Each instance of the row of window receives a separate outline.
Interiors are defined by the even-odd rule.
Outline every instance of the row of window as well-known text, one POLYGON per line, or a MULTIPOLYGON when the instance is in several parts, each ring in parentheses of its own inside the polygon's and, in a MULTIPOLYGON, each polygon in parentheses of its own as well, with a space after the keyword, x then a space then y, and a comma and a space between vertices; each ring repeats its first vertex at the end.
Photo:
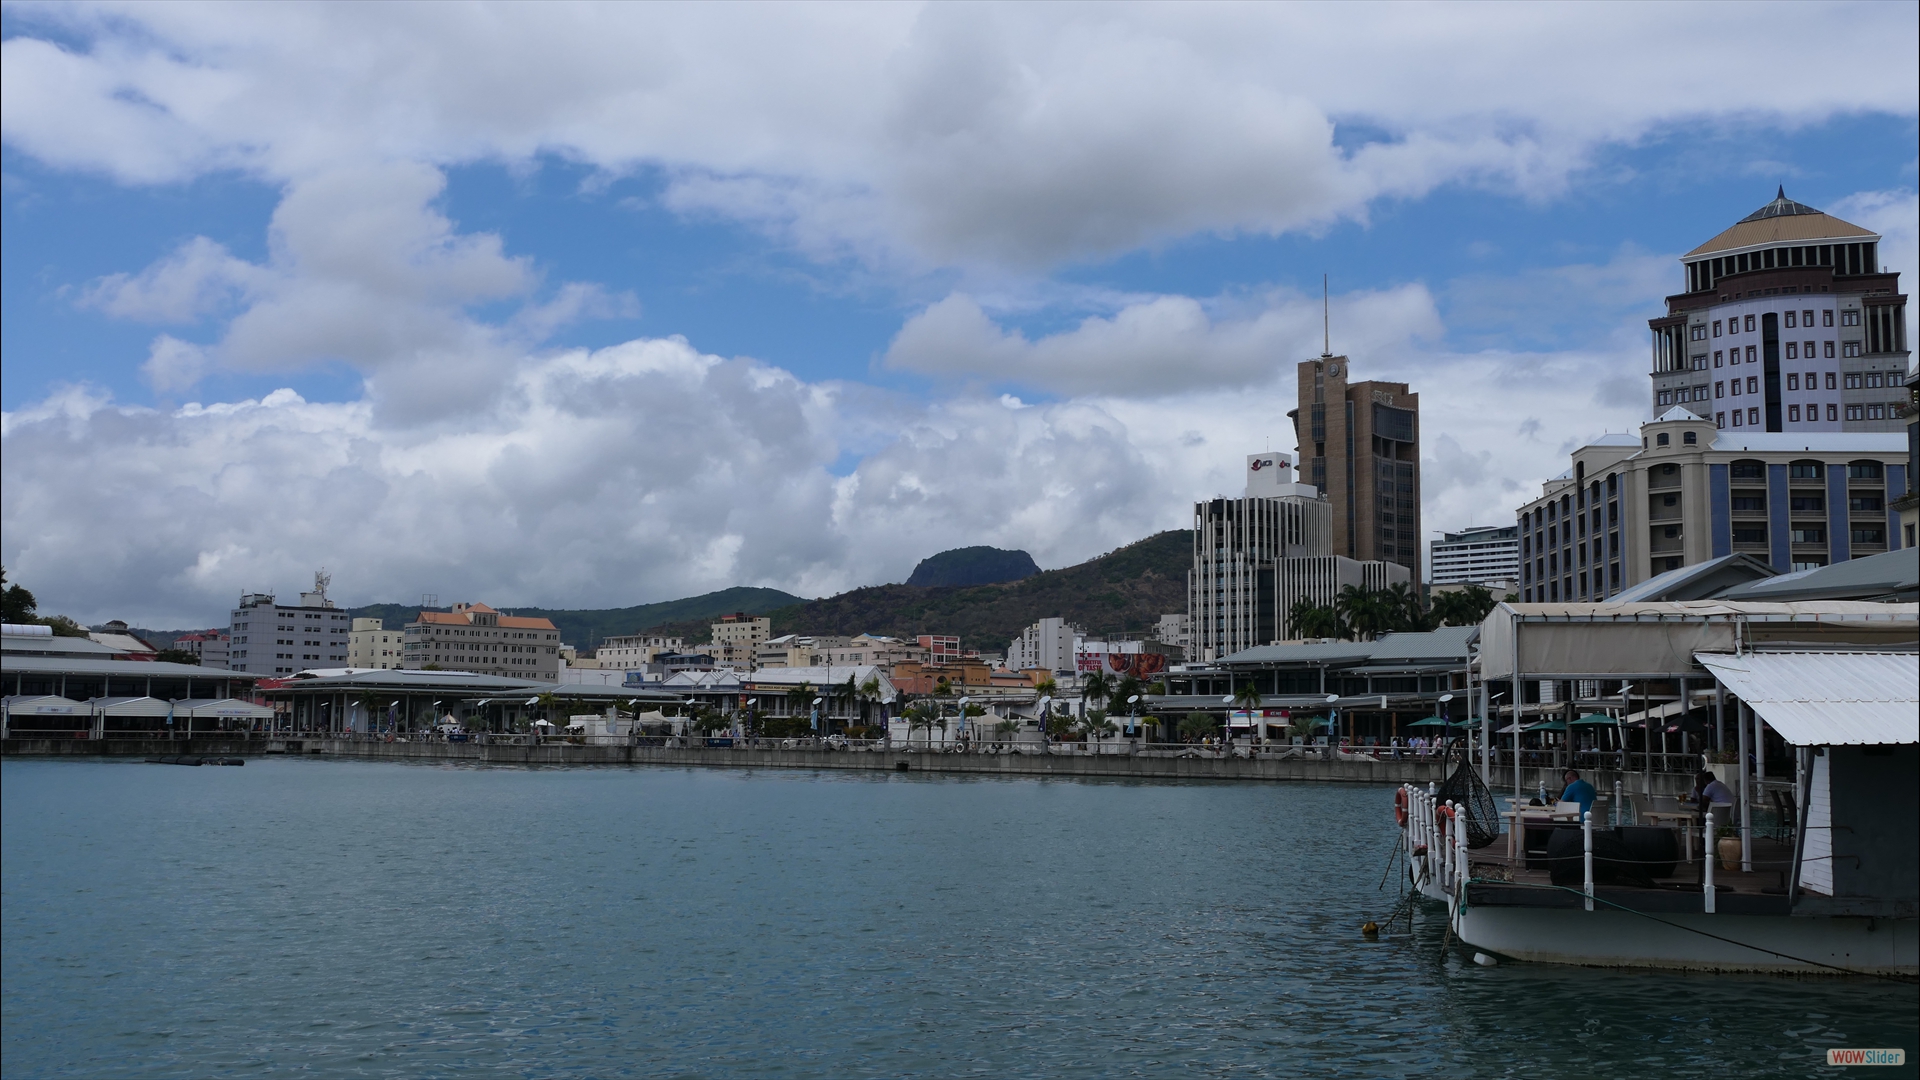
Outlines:
MULTIPOLYGON (((1766 493, 1762 491, 1736 491, 1730 498, 1731 509, 1735 512, 1764 512, 1767 507, 1766 493)), ((1823 513, 1826 507, 1825 496, 1820 493, 1793 494, 1789 499, 1789 508, 1792 513, 1814 512, 1823 513)), ((1877 494, 1849 495, 1848 504, 1849 512, 1881 512, 1884 508, 1884 497, 1877 494)))
MULTIPOLYGON (((1740 523, 1732 529, 1732 542, 1736 545, 1764 546, 1768 544, 1768 530, 1765 523, 1740 523)), ((1823 545, 1827 543, 1827 531, 1824 526, 1795 523, 1788 530, 1790 544, 1823 545)), ((1859 546, 1885 545, 1885 526, 1854 523, 1848 530, 1851 544, 1859 546)))

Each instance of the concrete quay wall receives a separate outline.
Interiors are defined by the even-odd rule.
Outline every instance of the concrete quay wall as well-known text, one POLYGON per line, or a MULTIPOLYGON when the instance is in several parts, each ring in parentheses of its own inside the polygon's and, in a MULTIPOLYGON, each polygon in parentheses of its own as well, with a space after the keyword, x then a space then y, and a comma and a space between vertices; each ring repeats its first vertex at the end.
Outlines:
MULTIPOLYGON (((768 748, 587 746, 552 742, 534 746, 502 743, 386 742, 305 737, 285 739, 237 736, 201 736, 188 740, 79 740, 64 738, 9 738, 0 743, 0 757, 141 758, 175 755, 227 756, 296 755, 342 759, 556 766, 585 765, 652 765, 690 767, 829 769, 876 771, 908 771, 1007 776, 1113 777, 1137 779, 1324 782, 1386 784, 1441 782, 1450 770, 1434 760, 1389 760, 1175 757, 1121 755, 936 753, 922 750, 866 751, 768 748)), ((1692 778, 1676 774, 1654 774, 1652 788, 1656 793, 1673 794, 1689 789, 1692 778)), ((1524 790, 1533 791, 1543 780, 1551 790, 1559 787, 1558 777, 1530 767, 1523 774, 1524 790)), ((1496 795, 1511 790, 1512 772, 1501 770, 1491 785, 1496 795)), ((1587 777, 1604 792, 1610 790, 1615 775, 1604 773, 1587 777)), ((1627 790, 1641 790, 1638 773, 1625 777, 1627 790)))

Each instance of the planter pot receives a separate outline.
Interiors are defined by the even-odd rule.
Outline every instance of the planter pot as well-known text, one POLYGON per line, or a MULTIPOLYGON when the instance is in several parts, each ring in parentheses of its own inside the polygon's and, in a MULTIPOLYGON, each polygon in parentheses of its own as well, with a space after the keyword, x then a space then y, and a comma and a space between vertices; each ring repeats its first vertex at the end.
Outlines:
POLYGON ((1738 837, 1723 837, 1718 842, 1717 847, 1721 868, 1728 870, 1736 870, 1740 867, 1741 853, 1741 845, 1738 837))
POLYGON ((1706 766, 1719 781, 1731 790, 1736 787, 1738 765, 1734 763, 1714 763, 1706 766))

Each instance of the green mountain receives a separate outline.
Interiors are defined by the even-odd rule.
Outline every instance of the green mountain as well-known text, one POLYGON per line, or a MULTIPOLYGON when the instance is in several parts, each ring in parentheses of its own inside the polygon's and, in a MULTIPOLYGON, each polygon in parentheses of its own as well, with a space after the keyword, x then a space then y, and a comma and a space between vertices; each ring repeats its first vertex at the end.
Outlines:
MULTIPOLYGON (((803 598, 772 588, 736 587, 689 598, 617 609, 547 609, 534 607, 502 609, 511 615, 549 618, 561 632, 561 640, 584 651, 595 647, 606 638, 669 624, 698 626, 700 638, 707 636, 706 621, 735 611, 761 615, 778 608, 807 602, 803 598)), ((350 609, 354 618, 382 618, 388 628, 402 627, 424 610, 444 611, 448 608, 423 608, 418 605, 376 604, 350 609)))
POLYGON ((1191 531, 1177 530, 1157 534, 1081 564, 1039 573, 1016 581, 965 587, 874 586, 771 611, 774 635, 792 632, 839 635, 870 633, 909 637, 924 633, 958 634, 967 647, 1000 651, 1027 626, 1044 617, 1062 617, 1095 633, 1148 631, 1164 613, 1186 611, 1193 539, 1191 531))
POLYGON ((1007 550, 984 546, 974 546, 942 552, 922 560, 908 579, 907 585, 921 587, 985 585, 1019 580, 1040 573, 1039 568, 1028 553, 1022 550, 1007 550))

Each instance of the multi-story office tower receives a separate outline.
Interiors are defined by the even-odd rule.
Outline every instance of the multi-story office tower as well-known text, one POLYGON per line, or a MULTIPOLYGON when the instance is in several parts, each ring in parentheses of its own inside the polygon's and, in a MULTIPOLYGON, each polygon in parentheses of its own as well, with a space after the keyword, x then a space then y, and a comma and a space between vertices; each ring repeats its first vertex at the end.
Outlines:
POLYGON ((1907 444, 1898 433, 1769 433, 1756 428, 1718 430, 1712 422, 1677 407, 1642 427, 1640 438, 1614 434, 1575 451, 1571 469, 1543 485, 1542 495, 1519 509, 1522 602, 1599 601, 1661 573, 1730 554, 1747 553, 1786 573, 1901 547, 1894 497, 1906 490, 1907 444))
POLYGON ((357 669, 387 670, 400 668, 403 654, 403 635, 401 631, 385 629, 383 620, 378 618, 354 618, 349 636, 348 666, 357 669))
POLYGON ((1189 635, 1194 654, 1213 659, 1276 639, 1282 631, 1275 599, 1275 560, 1329 555, 1331 507, 1314 487, 1293 482, 1290 457, 1270 451, 1248 456, 1245 494, 1238 498, 1220 497, 1194 505, 1194 560, 1189 583, 1189 635))
POLYGON ((1909 356, 1898 273, 1885 272, 1877 262, 1879 235, 1786 198, 1782 189, 1776 199, 1682 257, 1688 291, 1667 298, 1667 315, 1649 321, 1653 336, 1652 393, 1655 416, 1677 404, 1723 428, 1772 432, 1890 432, 1900 430, 1899 409, 1909 356))
POLYGON ((228 666, 231 670, 267 675, 289 675, 309 668, 346 666, 351 618, 325 596, 331 577, 323 571, 316 573, 313 591, 301 593, 299 606, 278 605, 273 594, 246 594, 230 613, 228 666))
POLYGON ((722 616, 719 621, 710 624, 712 646, 709 651, 719 665, 753 670, 756 648, 770 640, 770 617, 757 617, 741 612, 722 616))
POLYGON ((1348 383, 1349 363, 1345 356, 1324 355, 1298 365, 1298 408, 1288 414, 1293 418, 1304 479, 1324 493, 1331 507, 1331 554, 1362 561, 1377 560, 1398 563, 1418 578, 1422 545, 1418 397, 1404 383, 1370 382, 1348 383))
POLYGON ((1430 543, 1429 565, 1432 585, 1481 584, 1497 581, 1517 581, 1519 576, 1519 529, 1514 526, 1480 526, 1453 533, 1444 533, 1441 539, 1430 543))
POLYGON ((402 666, 409 669, 433 668, 557 683, 560 667, 558 630, 549 619, 506 616, 484 604, 455 604, 449 612, 422 611, 405 629, 402 666))

